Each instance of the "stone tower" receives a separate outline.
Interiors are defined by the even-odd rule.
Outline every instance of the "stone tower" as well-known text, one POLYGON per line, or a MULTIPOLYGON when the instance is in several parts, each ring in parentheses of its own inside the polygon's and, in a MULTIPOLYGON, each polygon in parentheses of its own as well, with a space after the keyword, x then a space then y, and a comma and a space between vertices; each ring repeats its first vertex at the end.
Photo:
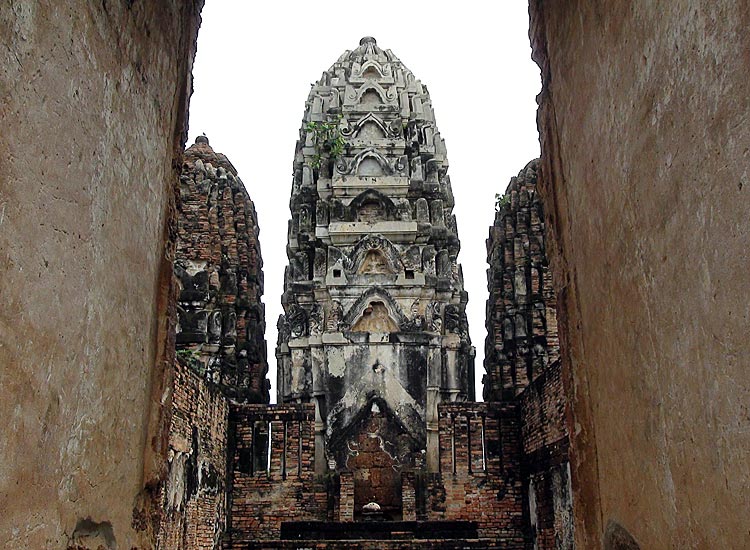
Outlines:
MULTIPOLYGON (((542 199, 538 190, 541 182, 540 161, 530 161, 510 182, 504 194, 497 199, 495 220, 490 229, 487 246, 489 298, 487 302, 486 319, 484 398, 489 403, 514 403, 520 446, 515 450, 520 468, 514 473, 521 477, 525 494, 528 546, 540 550, 570 550, 574 548, 573 505, 569 454, 570 442, 565 417, 567 397, 563 387, 556 305, 557 299, 553 286, 547 253, 548 240, 542 199)), ((507 424, 512 419, 505 415, 501 421, 507 424)))
POLYGON ((437 469, 438 403, 474 400, 474 351, 470 343, 465 310, 467 299, 458 258, 459 246, 445 144, 438 131, 427 88, 388 50, 381 49, 373 37, 364 37, 356 49, 344 53, 310 91, 295 153, 284 295, 282 301, 285 313, 279 318, 278 363, 278 398, 280 403, 311 402, 316 405, 316 469, 321 473, 325 468, 354 471, 357 498, 395 508, 399 471, 425 463, 432 472, 437 469))
POLYGON ((225 155, 214 152, 205 136, 199 136, 194 144, 185 151, 180 187, 177 246, 175 254, 174 271, 180 282, 176 344, 178 354, 211 382, 218 385, 226 395, 244 401, 266 404, 269 400, 264 315, 262 262, 258 237, 257 217, 254 206, 235 169, 225 155))
POLYGON ((511 180, 504 194, 498 198, 495 219, 487 242, 488 264, 488 292, 486 324, 484 398, 487 402, 514 398, 559 359, 559 343, 557 326, 556 299, 546 249, 543 207, 537 188, 539 159, 532 161, 511 180))

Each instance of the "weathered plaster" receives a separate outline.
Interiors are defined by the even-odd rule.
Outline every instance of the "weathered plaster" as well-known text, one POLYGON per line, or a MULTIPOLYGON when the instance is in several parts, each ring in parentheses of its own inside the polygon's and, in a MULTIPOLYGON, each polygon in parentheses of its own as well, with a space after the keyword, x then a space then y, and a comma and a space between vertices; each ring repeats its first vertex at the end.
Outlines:
POLYGON ((5 2, 0 10, 0 30, 4 43, 0 57, 0 248, 2 309, 0 318, 0 411, 8 427, 0 444, 0 545, 9 548, 65 548, 69 542, 84 547, 150 548, 150 523, 141 523, 142 535, 133 530, 133 508, 148 505, 151 495, 143 489, 162 475, 167 452, 163 429, 168 419, 167 325, 171 278, 168 239, 190 88, 190 72, 202 1, 180 2, 165 0, 156 2, 5 2))
POLYGON ((568 394, 571 398, 571 458, 578 548, 598 548, 611 524, 630 536, 643 548, 743 548, 749 546, 750 479, 747 468, 750 422, 746 406, 750 393, 747 363, 750 308, 746 263, 750 201, 747 117, 750 110, 750 7, 745 3, 717 1, 630 3, 532 1, 531 38, 544 81, 538 117, 542 144, 543 186, 554 244, 552 258, 560 305, 562 348, 568 394))

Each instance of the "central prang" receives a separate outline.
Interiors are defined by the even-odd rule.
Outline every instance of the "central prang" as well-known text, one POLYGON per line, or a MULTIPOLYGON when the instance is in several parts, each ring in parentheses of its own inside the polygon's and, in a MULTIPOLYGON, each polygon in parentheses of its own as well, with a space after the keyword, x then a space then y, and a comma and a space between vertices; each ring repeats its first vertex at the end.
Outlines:
POLYGON ((444 141, 437 129, 428 91, 390 50, 381 50, 373 37, 363 37, 357 50, 345 52, 311 89, 295 154, 285 279, 277 349, 279 403, 315 403, 315 471, 351 472, 354 478, 355 517, 371 502, 377 503, 384 518, 401 518, 401 473, 423 467, 425 453, 428 471, 438 471, 438 403, 473 400, 474 364, 465 311, 467 296, 458 259, 459 245, 444 141))

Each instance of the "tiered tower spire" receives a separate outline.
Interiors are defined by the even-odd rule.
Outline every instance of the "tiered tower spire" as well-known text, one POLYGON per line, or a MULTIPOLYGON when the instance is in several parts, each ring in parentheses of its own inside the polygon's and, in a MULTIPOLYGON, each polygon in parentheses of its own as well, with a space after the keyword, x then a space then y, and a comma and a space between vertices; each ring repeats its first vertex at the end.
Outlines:
POLYGON ((388 50, 381 49, 373 37, 364 37, 357 49, 345 52, 311 89, 295 154, 285 284, 277 350, 279 403, 312 402, 316 405, 316 468, 353 469, 360 484, 354 493, 386 505, 397 502, 388 495, 399 481, 399 470, 426 462, 430 469, 437 469, 437 405, 442 402, 473 400, 474 368, 465 310, 467 299, 458 257, 459 244, 444 140, 440 137, 427 88, 388 50))

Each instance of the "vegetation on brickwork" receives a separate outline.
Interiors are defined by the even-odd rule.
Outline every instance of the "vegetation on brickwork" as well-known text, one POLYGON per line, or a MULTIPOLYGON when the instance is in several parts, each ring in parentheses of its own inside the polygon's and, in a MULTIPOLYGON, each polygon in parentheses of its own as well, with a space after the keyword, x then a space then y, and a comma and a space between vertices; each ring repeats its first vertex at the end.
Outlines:
POLYGON ((312 121, 307 123, 306 130, 313 134, 313 142, 316 152, 309 164, 312 168, 316 169, 320 167, 322 157, 327 154, 331 159, 335 159, 342 155, 344 150, 345 141, 339 130, 339 122, 342 117, 339 114, 333 121, 323 122, 312 121))
POLYGON ((177 356, 188 366, 202 376, 205 371, 205 366, 201 360, 200 362, 200 355, 197 350, 185 349, 180 349, 176 351, 177 356))
POLYGON ((510 203, 510 195, 506 194, 495 194, 495 211, 499 211, 504 208, 508 207, 510 203))

